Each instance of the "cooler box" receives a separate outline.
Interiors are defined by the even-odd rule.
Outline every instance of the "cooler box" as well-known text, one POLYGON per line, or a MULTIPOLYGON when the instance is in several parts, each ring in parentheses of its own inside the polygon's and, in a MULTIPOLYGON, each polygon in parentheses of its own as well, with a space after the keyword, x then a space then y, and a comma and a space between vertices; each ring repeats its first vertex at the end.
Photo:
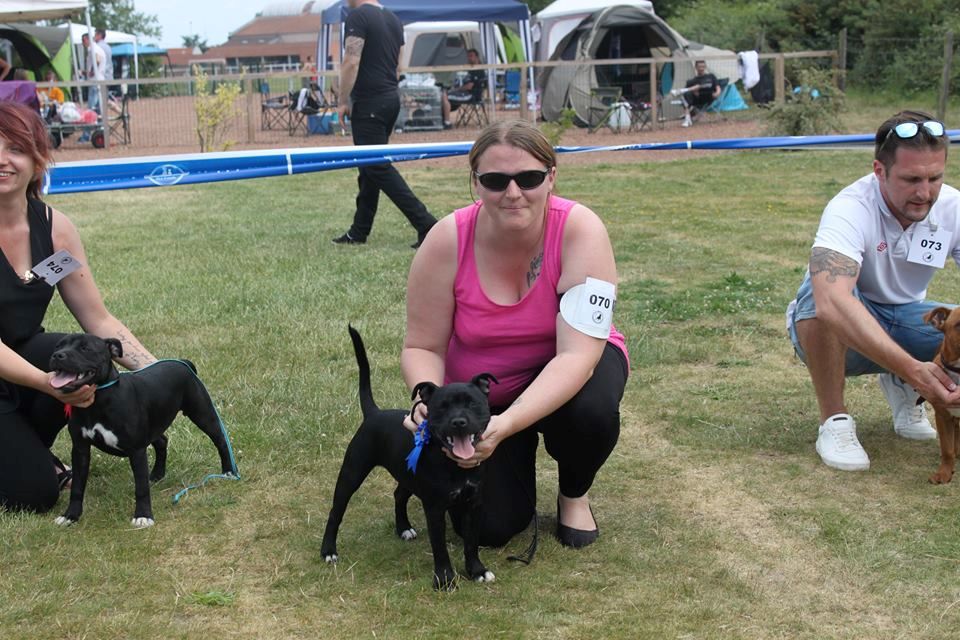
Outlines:
POLYGON ((307 119, 307 125, 308 135, 314 135, 319 134, 328 135, 333 133, 333 126, 334 113, 319 115, 310 115, 307 119))

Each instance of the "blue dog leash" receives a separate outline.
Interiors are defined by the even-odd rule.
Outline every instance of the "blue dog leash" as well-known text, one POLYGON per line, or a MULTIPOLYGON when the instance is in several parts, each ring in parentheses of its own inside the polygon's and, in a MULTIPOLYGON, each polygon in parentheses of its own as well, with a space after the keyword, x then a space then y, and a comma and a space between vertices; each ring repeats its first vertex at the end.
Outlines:
MULTIPOLYGON (((211 479, 241 480, 229 435, 217 408, 211 401, 218 423, 227 445, 232 470, 228 473, 207 474, 199 483, 187 486, 173 496, 172 502, 176 504, 191 490, 202 487, 211 479)), ((186 366, 206 392, 206 387, 194 370, 186 361, 175 359, 161 359, 134 371, 120 372, 120 375, 132 375, 151 367, 162 362, 175 362, 186 366)), ((117 383, 120 377, 98 386, 98 390, 107 388, 117 383)))

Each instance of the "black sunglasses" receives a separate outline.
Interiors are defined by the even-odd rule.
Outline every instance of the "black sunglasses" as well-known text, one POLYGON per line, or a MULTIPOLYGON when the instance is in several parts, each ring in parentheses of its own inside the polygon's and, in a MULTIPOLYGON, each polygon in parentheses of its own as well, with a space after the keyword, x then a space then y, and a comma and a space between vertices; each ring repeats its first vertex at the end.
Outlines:
POLYGON ((513 175, 496 172, 490 172, 482 174, 473 172, 479 183, 485 188, 491 191, 501 192, 507 189, 512 179, 521 190, 530 190, 539 187, 550 173, 551 169, 544 170, 531 170, 523 171, 513 175))

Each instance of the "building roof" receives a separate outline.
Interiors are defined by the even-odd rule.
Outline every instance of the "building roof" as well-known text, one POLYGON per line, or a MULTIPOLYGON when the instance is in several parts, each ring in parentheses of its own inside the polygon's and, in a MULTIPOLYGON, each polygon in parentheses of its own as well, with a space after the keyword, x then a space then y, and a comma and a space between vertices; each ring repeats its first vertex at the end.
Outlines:
POLYGON ((317 14, 302 14, 291 16, 258 16, 230 34, 228 42, 240 40, 249 40, 280 37, 285 35, 310 33, 316 41, 321 24, 321 16, 317 14))
POLYGON ((270 43, 236 44, 229 42, 223 45, 210 48, 200 56, 191 56, 192 59, 224 59, 245 58, 278 57, 292 56, 304 62, 308 55, 312 58, 316 56, 317 46, 315 40, 311 42, 276 42, 270 43))

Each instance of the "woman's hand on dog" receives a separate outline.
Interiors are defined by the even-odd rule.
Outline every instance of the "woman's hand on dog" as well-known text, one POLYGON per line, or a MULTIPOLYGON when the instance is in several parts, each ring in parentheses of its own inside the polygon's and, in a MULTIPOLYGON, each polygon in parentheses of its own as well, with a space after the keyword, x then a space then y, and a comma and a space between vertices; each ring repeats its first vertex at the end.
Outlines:
POLYGON ((509 436, 512 432, 509 426, 509 418, 502 415, 493 415, 481 436, 481 440, 476 446, 474 455, 467 459, 459 459, 447 451, 447 455, 456 462, 462 468, 467 469, 476 467, 489 458, 502 440, 509 436))
POLYGON ((50 371, 47 375, 47 386, 43 391, 65 405, 69 405, 84 408, 88 407, 93 404, 95 397, 96 385, 85 385, 76 390, 66 393, 59 390, 54 387, 50 383, 56 374, 50 371))
POLYGON ((427 419, 427 408, 425 403, 417 401, 411 413, 406 415, 403 422, 403 426, 413 433, 416 432, 420 423, 427 419))

